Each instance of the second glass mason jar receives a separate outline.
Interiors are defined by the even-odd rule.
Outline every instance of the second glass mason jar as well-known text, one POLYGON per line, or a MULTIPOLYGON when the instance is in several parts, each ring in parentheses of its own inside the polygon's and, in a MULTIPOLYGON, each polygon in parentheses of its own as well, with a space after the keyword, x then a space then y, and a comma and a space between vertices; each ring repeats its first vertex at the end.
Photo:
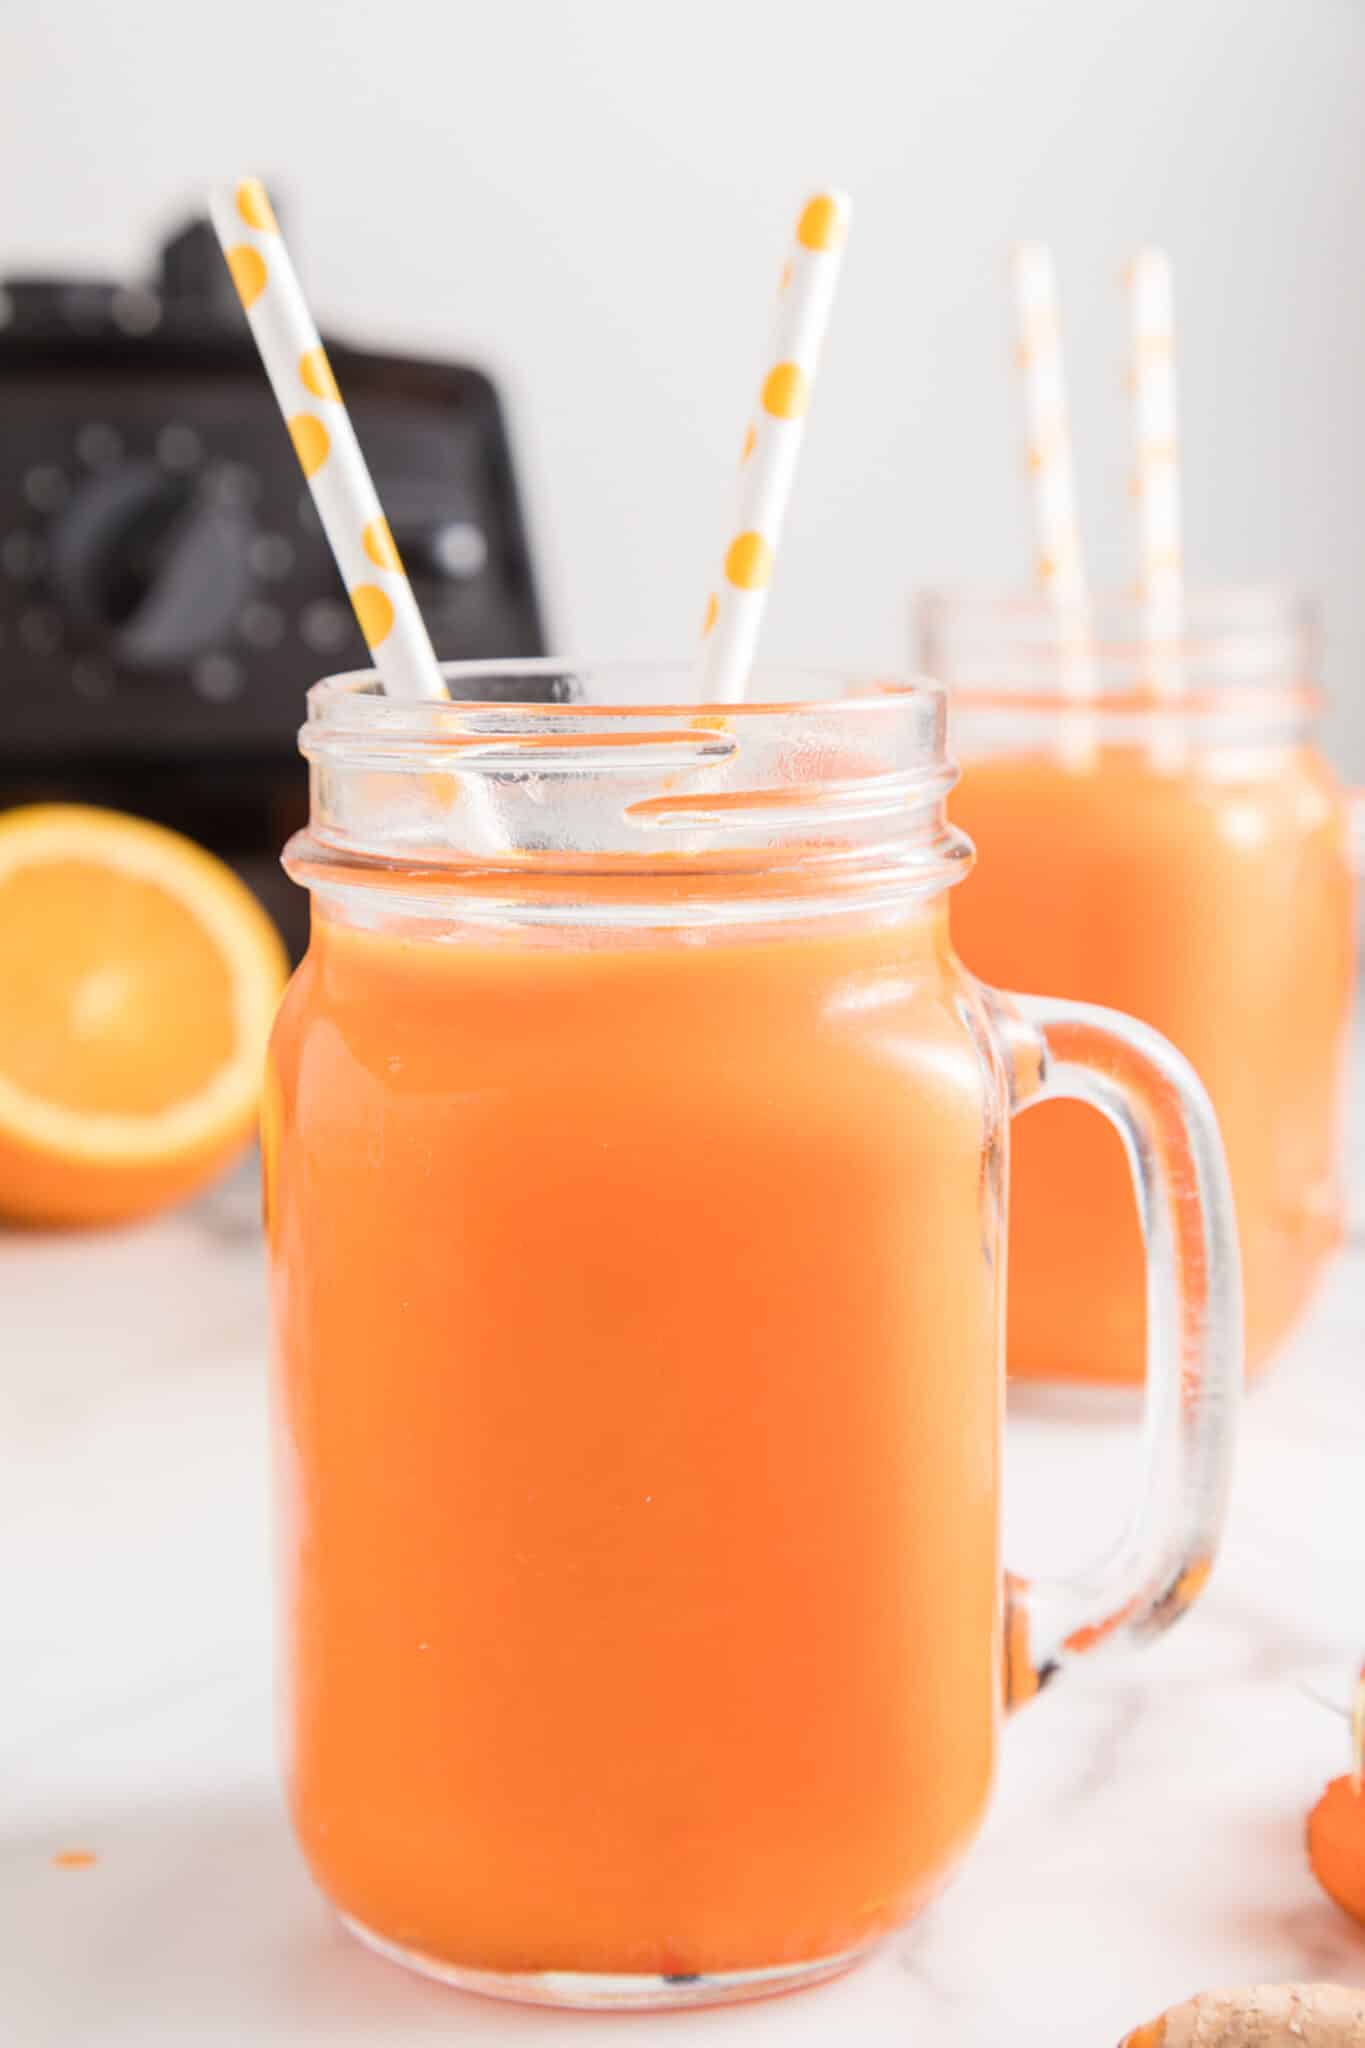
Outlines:
POLYGON ((1223 1506, 1239 1373, 1236 1242, 1224 1167, 1208 1102, 1187 1064, 1144 1027, 1087 1006, 991 994, 956 962, 946 900, 971 851, 947 823, 942 692, 851 689, 841 676, 766 675, 763 703, 689 704, 690 672, 535 664, 447 670, 452 703, 392 703, 364 676, 317 686, 302 743, 311 765, 312 819, 286 863, 312 894, 313 939, 276 1025, 263 1126, 271 1257, 290 1807, 310 1868, 354 1931, 389 1955, 467 1989, 587 2006, 687 2004, 791 1987, 846 1965, 936 1892, 972 1840, 987 1798, 1005 1675, 1016 1699, 1097 1642, 1138 1642, 1180 1614, 1206 1578, 1223 1506), (1070 1582, 1007 1581, 998 1554, 1004 1219, 1011 1111, 1066 1094, 1110 1117, 1131 1155, 1149 1231, 1149 1419, 1144 1493, 1119 1551, 1070 1582), (558 703, 469 703, 492 688, 558 703))
MULTIPOLYGON (((931 591, 918 601, 919 660, 950 692, 952 735, 963 773, 950 809, 977 848, 977 868, 953 905, 954 939, 967 965, 988 979, 1112 1005, 1147 1021, 1182 1049, 1207 1085, 1221 1124, 1236 1200, 1243 1260, 1248 1370, 1262 1368, 1306 1305, 1341 1232, 1342 1091, 1356 952, 1351 803, 1313 740, 1318 707, 1312 617, 1302 601, 1271 587, 1210 593, 1190 600, 1181 644, 1155 652, 1145 642, 1141 609, 1130 597, 1097 602, 1080 650, 1045 599, 931 591), (1077 697, 1078 669, 1093 696, 1077 697)), ((1009 1367, 1019 1377, 1135 1382, 1143 1373, 1144 1305, 1140 1230, 1120 1146, 1102 1126, 1057 1103, 1024 1120, 1017 1135, 1010 1251, 1009 1367)))

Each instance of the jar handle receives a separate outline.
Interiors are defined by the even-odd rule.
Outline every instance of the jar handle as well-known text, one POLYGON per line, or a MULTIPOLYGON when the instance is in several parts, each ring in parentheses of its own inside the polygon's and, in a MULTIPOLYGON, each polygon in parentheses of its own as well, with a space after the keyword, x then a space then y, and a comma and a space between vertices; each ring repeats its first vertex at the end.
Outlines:
POLYGON ((1160 1035, 1129 1017, 1092 1005, 1053 999, 996 995, 990 999, 1011 1085, 1011 1114, 1046 1100, 1068 1097, 1088 1104, 1109 1120, 1123 1140, 1133 1178, 1146 1253, 1147 1344, 1142 1493, 1125 1529, 1112 1550, 1092 1566, 1064 1579, 1006 1578, 1005 1676, 1007 1705, 1018 1706, 1072 1658, 1103 1644, 1140 1641, 1171 1625, 1198 1594, 1209 1575, 1225 1510, 1231 1472, 1242 1369, 1242 1307, 1235 1213, 1221 1140, 1208 1096, 1190 1064, 1160 1035))

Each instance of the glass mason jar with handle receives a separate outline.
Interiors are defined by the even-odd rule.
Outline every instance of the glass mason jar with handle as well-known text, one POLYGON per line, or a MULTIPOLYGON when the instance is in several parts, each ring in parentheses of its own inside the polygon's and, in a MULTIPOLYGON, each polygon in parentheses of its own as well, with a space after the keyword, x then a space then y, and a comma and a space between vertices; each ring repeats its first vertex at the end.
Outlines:
MULTIPOLYGON (((1251 588, 1191 597, 1183 642, 1154 656, 1132 598, 1097 600, 1080 656, 1043 599, 929 592, 918 605, 920 659, 950 691, 952 743, 963 770, 950 810, 977 847, 977 868, 953 902, 953 939, 966 965, 985 979, 1108 1004, 1144 1019, 1186 1053, 1210 1092, 1227 1148, 1243 1256, 1248 1371, 1263 1368, 1305 1307, 1340 1237, 1343 1081, 1356 953, 1351 801, 1316 745, 1315 632, 1307 605, 1277 588, 1251 588), (1079 660, 1095 694, 1089 704, 1073 697, 1079 660)), ((1145 1357, 1143 1249, 1122 1151, 1110 1132, 1066 1103, 1027 1119, 1018 1132, 1010 1250, 1009 1369, 1019 1377, 1137 1382, 1145 1357)))
POLYGON ((1015 1696, 1096 1643, 1136 1642, 1178 1615, 1207 1575, 1223 1510, 1239 1381, 1238 1259, 1222 1154, 1206 1097, 1185 1061, 1145 1026, 1088 1005, 986 990, 954 958, 946 900, 971 851, 943 814, 950 781, 942 693, 779 671, 758 678, 762 702, 689 704, 687 670, 531 665, 448 670, 452 703, 396 704, 360 675, 318 685, 301 742, 312 767, 312 819, 286 864, 313 896, 313 941, 276 1026, 265 1114, 291 1809, 315 1879, 358 1935, 402 1962, 464 1987, 553 2004, 663 2006, 750 1996, 816 1979, 851 1962, 938 1891, 974 1837, 988 1796, 1007 1662, 1015 1696), (998 1536, 1005 1216, 1012 1112, 1063 1095, 1101 1112, 1127 1150, 1148 1240, 1149 1366, 1145 1484, 1121 1547, 1071 1580, 1028 1586, 1003 1575, 998 1536), (518 676, 555 704, 461 702, 518 676))

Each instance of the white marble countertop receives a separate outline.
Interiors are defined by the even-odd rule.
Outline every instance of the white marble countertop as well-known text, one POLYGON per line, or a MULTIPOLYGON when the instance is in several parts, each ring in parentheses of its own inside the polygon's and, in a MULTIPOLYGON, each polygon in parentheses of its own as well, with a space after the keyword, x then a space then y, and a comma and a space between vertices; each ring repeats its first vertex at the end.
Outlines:
MULTIPOLYGON (((760 2004, 657 2018, 543 2013, 461 1997, 407 1976, 344 1937, 313 1892, 291 1844, 274 1779, 260 1254, 252 1189, 242 1178, 184 1214, 121 1234, 84 1238, 0 1237, 5 1675, 0 1707, 0 2036, 5 2048, 328 2048, 596 2042, 742 2044, 1101 2048, 1170 2001, 1210 1984, 1323 1976, 1365 1982, 1365 1936, 1320 1893, 1305 1867, 1302 1832, 1310 1803, 1348 1758, 1342 1704, 1365 1640, 1365 1242, 1358 1233, 1299 1339, 1248 1405, 1234 1509, 1219 1571, 1190 1618, 1141 1658, 1070 1674, 1008 1727, 994 1813, 967 1869, 939 1906, 863 1968, 830 1985, 760 2004), (94 1854, 88 1868, 54 1864, 68 1850, 94 1854)), ((1034 1411, 1011 1416, 1008 1518, 1016 1568, 1057 1564, 1110 1531, 1132 1453, 1132 1419, 1034 1411)))

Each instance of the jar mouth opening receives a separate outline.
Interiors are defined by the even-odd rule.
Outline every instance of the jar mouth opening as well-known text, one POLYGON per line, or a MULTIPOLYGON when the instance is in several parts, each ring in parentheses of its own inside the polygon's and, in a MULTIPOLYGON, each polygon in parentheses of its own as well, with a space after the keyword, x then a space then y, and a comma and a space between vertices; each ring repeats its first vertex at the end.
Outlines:
POLYGON ((446 700, 396 699, 385 695, 376 669, 342 672, 315 683, 307 693, 309 721, 337 731, 428 727, 434 737, 469 718, 496 713, 503 731, 514 721, 532 732, 547 721, 603 720, 628 725, 654 719, 733 721, 740 725, 793 714, 889 722, 918 710, 934 736, 946 693, 933 679, 882 672, 854 673, 827 665, 765 664, 755 669, 757 692, 737 701, 706 699, 695 695, 696 665, 683 660, 584 660, 541 656, 444 662, 439 665, 450 695, 446 700))
POLYGON ((1173 616, 1152 613, 1135 590, 1099 591, 1065 605, 1043 592, 963 586, 930 588, 918 593, 915 606, 920 658, 949 689, 951 701, 965 712, 1084 717, 1106 738, 1118 727, 1150 727, 1173 719, 1197 727, 1286 732, 1307 728, 1322 706, 1316 680, 1319 638, 1315 606, 1291 585, 1246 583, 1188 591, 1173 616))
MULTIPOLYGON (((977 582, 927 584, 915 592, 914 605, 919 618, 973 622, 995 620, 1003 626, 1033 624, 1043 626, 1079 616, 1088 619, 1101 643, 1116 629, 1119 640, 1144 643, 1144 606, 1141 591, 1132 586, 1105 586, 1089 592, 1082 603, 1065 606, 1040 587, 1010 587, 977 582)), ((1180 606, 1187 633, 1198 640, 1216 632, 1260 630, 1313 631, 1317 624, 1317 606, 1307 592, 1286 580, 1244 580, 1189 588, 1180 606)))
POLYGON ((1110 685, 1090 696, 1070 694, 1061 681, 1047 682, 1034 678, 1026 682, 1001 684, 966 678, 949 688, 949 700, 964 710, 1091 720, 1102 730, 1135 720, 1149 724, 1168 722, 1205 724, 1268 723, 1297 727, 1311 724, 1324 708, 1324 693, 1315 685, 1296 683, 1242 685, 1204 682, 1170 691, 1159 691, 1150 682, 1110 685))
POLYGON ((695 674, 691 663, 575 662, 552 658, 444 664, 450 701, 393 700, 382 695, 374 672, 352 672, 314 686, 299 744, 311 767, 311 840, 353 857, 449 870, 477 867, 520 874, 651 873, 672 887, 683 874, 826 877, 886 871, 889 886, 937 887, 960 874, 966 846, 946 823, 943 803, 957 775, 947 751, 947 698, 936 684, 822 668, 761 668, 746 702, 706 704, 686 695, 695 674))

